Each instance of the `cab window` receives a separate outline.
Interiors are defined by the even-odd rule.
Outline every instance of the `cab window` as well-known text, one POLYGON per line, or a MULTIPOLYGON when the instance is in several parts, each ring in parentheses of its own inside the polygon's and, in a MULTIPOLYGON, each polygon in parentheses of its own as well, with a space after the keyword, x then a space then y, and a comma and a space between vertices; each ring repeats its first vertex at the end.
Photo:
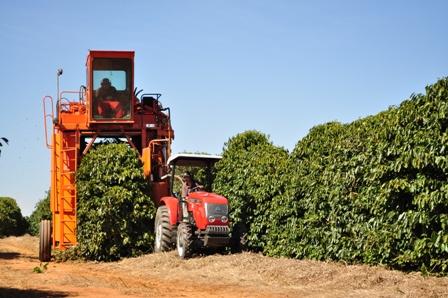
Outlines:
POLYGON ((94 70, 93 77, 93 82, 94 90, 98 90, 101 86, 101 82, 102 82, 104 78, 107 78, 116 89, 116 90, 120 91, 124 91, 127 89, 126 86, 126 72, 122 70, 112 70, 108 71, 102 70, 94 70))
POLYGON ((94 120, 107 120, 111 119, 118 120, 127 120, 131 118, 131 61, 128 59, 120 59, 98 58, 93 61, 93 78, 92 115, 94 120))

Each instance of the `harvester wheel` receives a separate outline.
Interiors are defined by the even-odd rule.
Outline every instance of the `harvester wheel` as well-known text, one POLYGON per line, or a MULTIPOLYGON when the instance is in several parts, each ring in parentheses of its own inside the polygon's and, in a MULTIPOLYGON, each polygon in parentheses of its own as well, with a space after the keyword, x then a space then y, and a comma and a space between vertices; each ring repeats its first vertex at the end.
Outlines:
POLYGON ((178 225, 177 232, 177 251, 180 258, 185 259, 191 257, 193 253, 193 230, 191 225, 187 223, 181 223, 178 225))
POLYGON ((39 233, 39 260, 42 262, 46 262, 50 261, 51 257, 51 221, 49 220, 41 220, 40 224, 39 233))
POLYGON ((167 251, 171 250, 173 246, 172 237, 172 227, 170 223, 169 218, 168 208, 165 206, 160 206, 157 210, 155 222, 155 239, 154 252, 160 252, 167 251))

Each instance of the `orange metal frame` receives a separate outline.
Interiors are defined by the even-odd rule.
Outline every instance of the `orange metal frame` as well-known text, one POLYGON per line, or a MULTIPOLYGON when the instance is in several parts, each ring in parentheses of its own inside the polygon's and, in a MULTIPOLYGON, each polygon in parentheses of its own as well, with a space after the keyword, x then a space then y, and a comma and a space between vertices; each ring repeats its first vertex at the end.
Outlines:
POLYGON ((96 120, 92 118, 93 82, 93 61, 97 58, 126 58, 131 60, 131 85, 133 90, 134 51, 90 51, 86 61, 87 73, 87 85, 85 91, 64 91, 59 93, 56 105, 56 118, 54 114, 54 102, 51 96, 43 97, 45 138, 46 146, 51 150, 51 200, 50 205, 52 212, 52 242, 53 248, 64 249, 77 244, 76 236, 77 222, 76 210, 77 200, 77 195, 75 179, 76 172, 81 159, 87 153, 98 137, 117 137, 126 138, 131 147, 137 150, 143 162, 145 174, 151 186, 153 199, 157 204, 162 196, 168 195, 169 191, 168 183, 159 179, 166 170, 166 160, 169 156, 171 143, 174 138, 174 133, 171 127, 169 116, 160 107, 158 103, 151 106, 144 106, 135 96, 131 96, 131 118, 124 120, 96 120), (52 128, 50 132, 48 123, 51 119, 52 128), (71 99, 75 94, 79 99, 71 99), (165 146, 155 146, 155 144, 165 144, 165 146), (87 142, 87 138, 92 139, 87 142))

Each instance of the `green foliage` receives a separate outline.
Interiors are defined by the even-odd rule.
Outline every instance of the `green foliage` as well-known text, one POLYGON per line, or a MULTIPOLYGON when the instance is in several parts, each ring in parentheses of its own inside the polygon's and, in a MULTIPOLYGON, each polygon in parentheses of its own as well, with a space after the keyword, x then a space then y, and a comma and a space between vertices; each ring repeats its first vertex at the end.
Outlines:
POLYGON ((224 149, 223 159, 216 164, 216 176, 213 189, 218 193, 227 197, 230 205, 230 212, 229 217, 234 225, 243 224, 247 229, 247 244, 249 248, 256 250, 263 250, 266 242, 265 238, 266 232, 270 227, 270 218, 271 203, 273 198, 283 193, 288 178, 286 174, 288 154, 284 149, 274 146, 265 135, 255 131, 247 131, 229 140, 224 149))
POLYGON ((33 268, 33 272, 36 273, 44 273, 48 268, 48 262, 46 263, 40 263, 40 265, 33 268))
POLYGON ((53 257, 56 262, 77 261, 81 261, 85 259, 84 258, 81 253, 80 248, 79 246, 74 246, 64 250, 54 250, 52 253, 53 257))
POLYGON ((242 133, 238 134, 227 141, 224 145, 223 154, 225 158, 226 154, 230 154, 233 152, 243 151, 248 150, 251 146, 259 144, 263 144, 267 145, 271 143, 268 136, 258 131, 254 130, 249 130, 242 133))
POLYGON ((254 250, 260 250, 270 255, 303 258, 342 260, 351 263, 383 264, 403 270, 419 270, 426 273, 448 274, 448 81, 443 78, 435 84, 427 87, 425 95, 413 95, 398 107, 391 107, 387 111, 346 124, 332 122, 314 127, 305 138, 299 141, 290 156, 282 149, 272 145, 264 134, 254 131, 245 132, 234 137, 225 144, 223 158, 217 165, 215 190, 229 199, 231 208, 230 217, 234 224, 244 223, 248 228, 249 247, 254 250))
POLYGON ((398 107, 393 107, 386 111, 348 124, 330 123, 313 128, 308 135, 297 144, 291 155, 292 178, 285 195, 275 197, 272 211, 273 227, 269 232, 266 251, 270 254, 302 258, 329 259, 376 264, 387 264, 393 267, 408 270, 420 270, 426 272, 448 273, 448 131, 448 79, 442 79, 435 84, 427 87, 425 95, 413 95, 398 107))
MULTIPOLYGON (((9 142, 9 140, 8 139, 4 137, 0 137, 0 147, 4 146, 2 145, 4 144, 8 144, 9 142)), ((0 156, 1 154, 1 147, 0 149, 0 156)))
POLYGON ((29 217, 28 219, 29 227, 29 233, 32 235, 38 235, 39 233, 39 225, 41 220, 51 220, 52 218, 52 213, 50 209, 50 191, 48 191, 43 199, 36 203, 35 207, 32 213, 29 217))
POLYGON ((148 195, 148 183, 144 177, 141 163, 136 152, 125 144, 110 144, 99 146, 88 153, 82 160, 77 175, 78 205, 78 229, 77 233, 79 245, 79 253, 87 259, 100 260, 113 260, 149 251, 152 247, 153 239, 152 231, 155 208, 153 203, 148 195))
POLYGON ((13 198, 7 197, 0 197, 0 237, 9 236, 16 236, 24 234, 27 228, 26 220, 22 216, 21 211, 16 202, 13 198))

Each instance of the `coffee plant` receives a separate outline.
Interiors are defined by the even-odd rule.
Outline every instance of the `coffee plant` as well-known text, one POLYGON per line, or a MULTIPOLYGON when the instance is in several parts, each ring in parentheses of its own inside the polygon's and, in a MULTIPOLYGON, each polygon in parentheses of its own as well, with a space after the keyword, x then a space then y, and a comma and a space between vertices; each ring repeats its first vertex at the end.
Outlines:
POLYGON ((78 205, 78 229, 77 234, 79 246, 78 253, 87 259, 98 260, 115 260, 122 257, 135 255, 151 250, 153 241, 153 220, 156 208, 148 195, 148 183, 143 174, 142 166, 137 153, 126 144, 106 144, 91 150, 82 160, 77 175, 78 205))
POLYGON ((273 228, 268 231, 266 252, 271 255, 278 255, 301 258, 330 259, 373 264, 383 264, 406 270, 420 270, 424 272, 448 273, 448 128, 448 79, 441 79, 436 84, 427 87, 425 95, 413 95, 398 107, 391 107, 386 111, 348 124, 330 123, 314 127, 307 136, 298 142, 290 157, 290 166, 293 173, 285 195, 274 197, 272 212, 273 228))
POLYGON ((271 203, 273 198, 283 193, 285 185, 288 154, 284 149, 274 146, 265 135, 255 131, 247 131, 232 138, 225 146, 222 160, 215 165, 217 173, 214 184, 214 191, 227 197, 230 205, 230 219, 234 227, 244 227, 247 248, 255 250, 262 250, 265 245, 265 235, 270 226, 270 219, 271 203))

